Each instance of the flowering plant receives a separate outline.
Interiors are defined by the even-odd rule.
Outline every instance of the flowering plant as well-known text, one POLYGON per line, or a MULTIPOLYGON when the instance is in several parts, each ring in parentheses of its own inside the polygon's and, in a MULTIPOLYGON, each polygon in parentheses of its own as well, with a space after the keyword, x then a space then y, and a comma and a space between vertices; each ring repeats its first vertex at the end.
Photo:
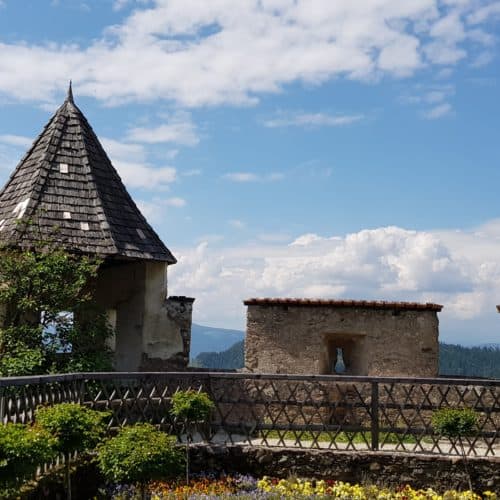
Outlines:
MULTIPOLYGON (((483 497, 471 491, 461 492, 453 490, 449 490, 441 494, 431 488, 423 489, 414 489, 407 485, 396 489, 392 489, 370 485, 363 485, 331 480, 311 480, 294 478, 282 479, 264 477, 258 480, 249 475, 219 476, 209 475, 192 478, 189 484, 183 481, 158 481, 148 484, 148 497, 152 500, 175 499, 182 498, 188 499, 245 498, 266 499, 309 498, 313 497, 349 500, 479 500, 483 498, 489 500, 499 500, 494 492, 487 491, 483 493, 483 497)), ((123 488, 119 487, 112 496, 115 500, 135 498, 132 490, 128 490, 128 495, 124 493, 123 488)))

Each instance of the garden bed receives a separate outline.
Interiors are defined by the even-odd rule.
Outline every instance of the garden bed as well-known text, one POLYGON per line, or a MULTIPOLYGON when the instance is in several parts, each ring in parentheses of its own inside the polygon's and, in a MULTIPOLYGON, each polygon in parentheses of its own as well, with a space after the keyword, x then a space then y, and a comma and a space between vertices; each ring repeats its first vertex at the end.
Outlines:
MULTIPOLYGON (((144 498, 148 500, 179 499, 244 498, 261 499, 296 498, 325 498, 351 500, 373 500, 377 499, 392 500, 495 500, 499 498, 492 490, 475 493, 453 490, 438 490, 430 488, 413 488, 407 485, 390 488, 373 484, 354 484, 328 479, 303 479, 292 477, 284 479, 265 477, 258 479, 251 475, 201 474, 195 474, 187 485, 185 480, 153 481, 146 485, 143 498, 139 487, 125 484, 106 485, 100 476, 87 464, 78 468, 75 472, 73 500, 87 500, 91 498, 98 500, 140 500, 144 498)), ((35 499, 52 498, 63 493, 61 478, 55 476, 40 483, 39 487, 25 498, 35 499)))

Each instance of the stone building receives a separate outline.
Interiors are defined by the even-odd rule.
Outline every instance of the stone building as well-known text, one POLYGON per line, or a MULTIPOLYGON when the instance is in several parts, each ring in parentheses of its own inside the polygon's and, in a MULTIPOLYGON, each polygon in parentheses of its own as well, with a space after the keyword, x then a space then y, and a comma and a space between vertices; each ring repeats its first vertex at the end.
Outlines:
POLYGON ((248 307, 245 346, 245 368, 251 372, 270 373, 327 374, 343 373, 347 375, 434 377, 438 375, 439 348, 438 339, 438 313, 442 309, 441 305, 425 303, 330 300, 280 299, 248 299, 243 303, 248 307))
POLYGON ((67 97, 18 165, 0 194, 0 244, 22 248, 34 247, 34 231, 29 231, 18 221, 29 219, 36 221, 38 237, 47 237, 68 251, 76 254, 95 255, 103 259, 96 285, 96 302, 104 308, 115 331, 113 342, 116 369, 125 371, 170 369, 186 367, 189 359, 192 305, 194 299, 185 297, 167 297, 167 268, 177 261, 145 219, 130 196, 87 120, 74 102, 70 84, 67 97))

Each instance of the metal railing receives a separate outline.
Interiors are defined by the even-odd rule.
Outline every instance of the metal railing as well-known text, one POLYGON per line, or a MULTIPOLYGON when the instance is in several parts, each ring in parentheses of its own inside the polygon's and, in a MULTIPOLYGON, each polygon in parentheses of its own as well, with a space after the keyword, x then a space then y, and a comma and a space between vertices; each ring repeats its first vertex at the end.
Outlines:
POLYGON ((444 407, 474 408, 478 416, 478 425, 473 435, 466 437, 464 441, 467 454, 477 456, 494 456, 500 454, 500 380, 402 378, 229 373, 183 372, 117 373, 89 373, 7 378, 0 379, 0 422, 32 422, 37 406, 62 402, 76 402, 97 410, 110 411, 109 426, 113 428, 141 421, 151 422, 181 438, 185 431, 170 415, 170 398, 175 391, 189 388, 207 392, 216 407, 211 420, 200 432, 199 437, 214 443, 329 449, 451 454, 461 454, 457 441, 441 438, 433 430, 431 420, 433 412, 444 407))

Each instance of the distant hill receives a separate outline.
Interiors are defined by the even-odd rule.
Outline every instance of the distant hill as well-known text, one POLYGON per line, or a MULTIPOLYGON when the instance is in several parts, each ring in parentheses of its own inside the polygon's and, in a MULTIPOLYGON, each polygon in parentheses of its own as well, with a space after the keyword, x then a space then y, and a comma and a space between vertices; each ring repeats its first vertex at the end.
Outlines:
MULTIPOLYGON (((454 376, 494 378, 500 379, 500 348, 496 347, 465 347, 457 345, 440 343, 440 375, 445 376, 454 376)), ((220 352, 204 352, 195 357, 192 364, 203 368, 226 369, 238 369, 243 367, 244 363, 244 341, 238 341, 229 348, 220 352)))
POLYGON ((496 378, 500 379, 500 348, 496 346, 463 347, 458 345, 446 344, 440 343, 440 375, 468 376, 491 378, 496 378))
POLYGON ((192 365, 198 367, 216 369, 238 369, 243 367, 244 363, 244 342, 243 340, 236 343, 227 350, 220 352, 202 352, 193 360, 192 365))
POLYGON ((193 323, 191 333, 191 359, 195 358, 200 352, 220 352, 227 349, 237 342, 243 340, 245 333, 242 331, 204 326, 193 323))

